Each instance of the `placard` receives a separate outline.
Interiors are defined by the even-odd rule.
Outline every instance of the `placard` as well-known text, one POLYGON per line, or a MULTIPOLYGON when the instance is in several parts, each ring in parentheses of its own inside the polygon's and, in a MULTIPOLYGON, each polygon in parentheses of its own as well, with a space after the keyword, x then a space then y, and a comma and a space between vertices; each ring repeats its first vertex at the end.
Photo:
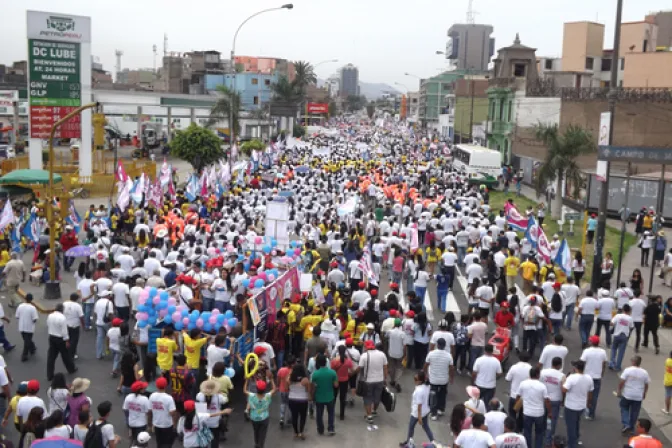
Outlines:
POLYGON ((282 221, 289 221, 289 205, 287 202, 283 202, 274 200, 267 203, 266 210, 266 219, 272 219, 282 221))
POLYGON ((255 298, 254 297, 247 300, 247 305, 249 310, 253 325, 256 326, 260 323, 261 319, 258 307, 257 306, 255 298))
POLYGON ((325 299, 321 285, 319 283, 314 286, 313 285, 312 291, 315 304, 323 304, 325 301, 325 299))
POLYGON ((301 273, 299 285, 301 292, 310 292, 312 288, 312 283, 313 281, 312 274, 301 273))

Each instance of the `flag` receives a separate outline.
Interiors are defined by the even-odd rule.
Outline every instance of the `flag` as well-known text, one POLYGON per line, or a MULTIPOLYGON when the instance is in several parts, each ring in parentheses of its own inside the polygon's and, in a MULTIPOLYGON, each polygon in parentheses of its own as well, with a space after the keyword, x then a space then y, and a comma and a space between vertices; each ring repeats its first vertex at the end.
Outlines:
POLYGON ((69 213, 66 219, 66 223, 72 226, 77 234, 79 233, 81 224, 81 219, 74 205, 74 201, 70 199, 69 204, 69 213))
POLYGON ((198 179, 196 175, 192 173, 191 177, 187 183, 185 190, 185 194, 189 202, 193 202, 196 198, 199 192, 199 186, 198 179))
POLYGON ((563 239, 555 257, 555 264, 561 268, 567 276, 571 275, 572 265, 571 251, 566 239, 563 239))
POLYGON ((176 198, 176 193, 172 179, 171 179, 168 184, 168 193, 171 200, 174 201, 176 198))
POLYGON ((505 205, 505 209, 507 217, 507 224, 517 231, 523 231, 527 229, 528 225, 528 219, 520 215, 515 206, 507 202, 505 205))
POLYGON ((35 213, 31 213, 31 214, 23 229, 22 234, 32 241, 36 243, 39 239, 41 231, 40 226, 39 220, 35 213))
POLYGON ((531 245, 532 249, 536 249, 538 244, 540 227, 538 225, 534 217, 530 217, 528 221, 528 225, 525 233, 525 237, 531 245))
POLYGON ((145 192, 146 184, 146 180, 145 175, 143 172, 140 177, 133 183, 133 186, 130 192, 130 196, 134 203, 138 204, 142 202, 143 196, 145 192))
POLYGON ((11 245, 12 247, 12 252, 21 252, 21 231, 22 227, 23 219, 21 219, 15 223, 10 234, 11 245))
POLYGON ((171 180, 172 166, 168 165, 166 160, 164 157, 164 161, 161 168, 159 177, 160 179, 160 184, 162 188, 167 186, 170 180, 171 180))
POLYGON ((365 245, 362 256, 359 262, 358 266, 363 275, 365 279, 368 279, 369 283, 377 286, 378 284, 374 273, 372 267, 371 255, 368 246, 365 245))
POLYGON ((119 160, 116 172, 116 180, 119 182, 125 182, 128 178, 128 176, 124 169, 123 164, 121 160, 119 160))
POLYGON ((227 184, 229 183, 231 179, 231 175, 230 166, 222 161, 220 159, 220 165, 219 178, 223 184, 227 184))
POLYGON ((154 205, 157 209, 161 207, 162 193, 163 189, 162 188, 160 180, 157 178, 154 183, 154 184, 149 187, 148 202, 154 205))
POLYGON ((117 206, 121 212, 125 211, 130 202, 130 198, 131 188, 133 186, 133 182, 127 178, 125 182, 119 186, 121 186, 117 200, 117 206))
POLYGON ((0 215, 0 231, 2 231, 10 224, 15 222, 15 218, 14 213, 8 196, 7 198, 2 212, 0 215))
POLYGON ((546 263, 550 263, 551 259, 551 255, 552 249, 543 229, 539 228, 538 239, 538 252, 543 258, 546 263))

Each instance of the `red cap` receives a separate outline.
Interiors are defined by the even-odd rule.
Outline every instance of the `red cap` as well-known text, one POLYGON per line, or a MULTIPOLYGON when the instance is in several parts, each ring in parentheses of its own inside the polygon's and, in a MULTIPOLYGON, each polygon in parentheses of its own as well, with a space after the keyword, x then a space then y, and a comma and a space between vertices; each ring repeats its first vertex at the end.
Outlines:
POLYGON ((165 377, 159 377, 155 382, 157 388, 160 389, 165 389, 167 386, 167 381, 165 377))
POLYGON ((349 337, 345 339, 345 345, 349 347, 353 345, 353 343, 354 343, 352 338, 350 337, 349 337))
POLYGON ((261 264, 261 259, 258 258, 254 260, 253 265, 259 267, 261 264))
POLYGON ((256 383, 257 392, 260 393, 264 392, 265 391, 267 387, 267 383, 266 382, 262 380, 257 380, 256 383))
POLYGON ((338 263, 337 262, 333 262, 329 265, 333 268, 338 267, 338 263))
POLYGON ((148 383, 141 381, 136 381, 132 384, 131 388, 132 392, 136 393, 143 389, 147 388, 148 384, 148 383))
POLYGON ((390 310, 389 313, 390 317, 396 317, 397 315, 397 311, 394 309, 390 310))
POLYGON ((300 294, 295 294, 292 298, 292 303, 299 304, 301 300, 301 298, 300 294))
POLYGON ((502 303, 501 301, 500 308, 507 308, 509 307, 509 303, 507 301, 503 301, 502 303))
POLYGON ((185 412, 190 412, 195 410, 195 401, 191 400, 188 400, 184 402, 183 405, 185 412))
POLYGON ((36 392, 39 391, 40 387, 40 384, 38 380, 33 380, 35 379, 28 381, 27 386, 27 390, 32 392, 36 392))
POLYGON ((362 289, 366 287, 366 283, 362 281, 361 280, 358 284, 358 286, 361 290, 362 289))
POLYGON ((267 350, 265 347, 261 346, 258 346, 254 347, 254 353, 259 356, 263 355, 267 350))
POLYGON ((346 339, 351 338, 352 336, 350 332, 347 331, 343 333, 343 337, 346 339))
POLYGON ((414 311, 410 310, 406 313, 406 316, 410 318, 414 318, 415 316, 415 315, 414 311))
POLYGON ((375 349, 375 345, 374 341, 370 340, 367 340, 365 343, 365 347, 368 351, 369 350, 375 349))
POLYGON ((391 284, 390 282, 390 288, 393 289, 398 289, 399 287, 400 286, 396 283, 392 282, 391 284))
POLYGON ((362 311, 357 311, 356 316, 356 318, 363 318, 364 316, 364 312, 362 311))
POLYGON ((378 294, 378 290, 374 289, 370 291, 371 296, 377 296, 378 294))
POLYGON ((402 238, 406 238, 408 236, 404 233, 403 233, 399 236, 402 238))
POLYGON ((119 318, 114 318, 112 321, 112 325, 113 327, 117 327, 121 325, 123 323, 123 319, 119 318))
POLYGON ((560 282, 556 282, 553 284, 553 288, 556 289, 561 288, 562 284, 560 282))
POLYGON ((394 231, 393 233, 392 231, 392 236, 397 236, 398 234, 398 232, 394 231))
POLYGON ((593 335, 589 337, 589 342, 592 344, 596 345, 600 343, 600 337, 596 335, 593 335))

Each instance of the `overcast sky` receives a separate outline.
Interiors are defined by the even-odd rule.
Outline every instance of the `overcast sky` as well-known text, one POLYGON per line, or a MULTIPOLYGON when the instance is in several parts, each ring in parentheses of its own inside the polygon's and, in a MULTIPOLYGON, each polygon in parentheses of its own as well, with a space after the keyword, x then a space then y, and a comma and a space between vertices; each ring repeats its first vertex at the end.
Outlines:
MULTIPOLYGON (((339 63, 325 63, 316 69, 319 77, 326 78, 347 62, 359 67, 360 79, 369 82, 400 83, 415 91, 418 80, 404 75, 406 71, 421 77, 430 77, 446 67, 446 60, 434 53, 445 48, 447 30, 453 23, 465 23, 468 0, 294 0, 294 9, 270 12, 249 21, 238 35, 236 54, 306 60, 314 64, 331 59, 338 59, 339 63)), ((122 68, 153 67, 152 45, 156 44, 159 51, 158 66, 163 49, 163 34, 168 34, 168 51, 219 50, 228 58, 235 29, 248 16, 262 9, 281 5, 283 0, 202 0, 198 1, 156 0, 13 0, 3 0, 0 30, 0 64, 26 58, 26 9, 88 16, 92 18, 92 51, 110 72, 115 70, 115 48, 123 51, 122 68)), ((605 47, 612 48, 616 0, 474 0, 476 23, 492 24, 497 48, 510 44, 518 31, 523 44, 537 48, 537 56, 561 56, 563 22, 589 20, 606 24, 605 47)), ((670 0, 625 0, 623 19, 627 21, 643 20, 646 13, 672 7, 670 0)))

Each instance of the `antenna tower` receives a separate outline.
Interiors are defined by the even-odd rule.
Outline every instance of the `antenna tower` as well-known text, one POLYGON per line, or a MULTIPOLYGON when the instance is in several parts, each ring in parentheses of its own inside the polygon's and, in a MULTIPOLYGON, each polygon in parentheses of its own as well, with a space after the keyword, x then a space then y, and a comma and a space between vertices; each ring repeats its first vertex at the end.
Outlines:
POLYGON ((116 66, 117 80, 117 82, 119 78, 119 74, 122 70, 121 63, 121 58, 123 54, 123 50, 115 50, 116 62, 116 66))
POLYGON ((168 52, 168 38, 166 33, 164 33, 163 48, 164 57, 165 56, 167 56, 168 52))
POLYGON ((467 24, 474 24, 475 22, 475 14, 476 14, 473 10, 473 0, 469 0, 466 20, 467 24))
POLYGON ((157 51, 157 47, 155 43, 152 48, 153 52, 153 67, 155 73, 156 71, 156 63, 157 51))

